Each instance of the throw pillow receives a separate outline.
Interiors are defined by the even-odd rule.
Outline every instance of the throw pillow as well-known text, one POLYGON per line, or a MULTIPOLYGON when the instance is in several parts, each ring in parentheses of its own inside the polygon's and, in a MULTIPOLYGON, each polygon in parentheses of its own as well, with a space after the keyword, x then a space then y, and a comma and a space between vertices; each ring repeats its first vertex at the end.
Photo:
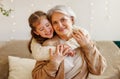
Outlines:
POLYGON ((9 75, 8 79, 32 79, 32 71, 35 65, 36 61, 33 59, 23 58, 12 56, 8 56, 9 62, 9 75))

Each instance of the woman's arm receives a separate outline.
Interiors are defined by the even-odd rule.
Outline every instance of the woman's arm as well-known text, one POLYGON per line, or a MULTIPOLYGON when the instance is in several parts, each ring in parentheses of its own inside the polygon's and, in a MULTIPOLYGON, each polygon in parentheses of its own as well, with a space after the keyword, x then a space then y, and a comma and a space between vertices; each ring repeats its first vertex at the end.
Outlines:
POLYGON ((104 58, 96 47, 93 43, 92 43, 88 44, 88 45, 81 48, 84 53, 86 61, 87 62, 89 71, 93 74, 98 75, 99 75, 103 73, 106 67, 106 62, 105 58, 104 58))
POLYGON ((85 57, 85 59, 87 63, 89 71, 93 74, 99 75, 99 74, 103 73, 104 69, 105 71, 106 65, 106 60, 105 59, 101 54, 92 41, 91 42, 90 35, 89 34, 85 34, 83 30, 76 30, 74 33, 73 37, 74 35, 74 37, 80 45, 81 46, 80 50, 81 49, 85 57))

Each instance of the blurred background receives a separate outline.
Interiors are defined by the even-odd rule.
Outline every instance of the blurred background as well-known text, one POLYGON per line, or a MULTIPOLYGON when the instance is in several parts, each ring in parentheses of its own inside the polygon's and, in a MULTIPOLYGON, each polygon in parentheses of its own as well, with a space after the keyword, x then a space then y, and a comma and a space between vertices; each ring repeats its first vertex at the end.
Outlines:
POLYGON ((69 6, 73 9, 76 14, 77 17, 76 24, 77 25, 84 28, 88 30, 93 40, 105 40, 120 41, 120 5, 120 0, 0 0, 0 8, 1 6, 0 13, 0 41, 20 40, 29 40, 31 36, 30 33, 30 28, 28 24, 28 18, 32 12, 33 13, 34 11, 41 10, 47 12, 49 9, 56 5, 65 5, 69 6), (10 9, 13 10, 9 13, 8 11, 8 15, 2 13, 2 9, 3 10, 9 11, 10 9))

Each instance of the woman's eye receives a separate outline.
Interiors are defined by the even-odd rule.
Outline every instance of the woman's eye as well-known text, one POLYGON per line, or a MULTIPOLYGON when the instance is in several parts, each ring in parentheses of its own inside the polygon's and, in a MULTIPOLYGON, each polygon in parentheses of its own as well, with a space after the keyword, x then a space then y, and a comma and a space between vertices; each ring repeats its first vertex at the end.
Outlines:
POLYGON ((61 21, 62 22, 63 22, 67 19, 62 18, 61 21))
POLYGON ((57 24, 57 22, 56 21, 52 23, 53 25, 57 24))

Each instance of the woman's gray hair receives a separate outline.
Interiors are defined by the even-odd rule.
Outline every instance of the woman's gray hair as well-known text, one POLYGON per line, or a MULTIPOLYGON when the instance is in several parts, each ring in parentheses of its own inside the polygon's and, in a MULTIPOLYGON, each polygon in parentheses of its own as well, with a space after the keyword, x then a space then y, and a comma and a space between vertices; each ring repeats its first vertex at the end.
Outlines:
POLYGON ((74 12, 70 7, 63 5, 58 5, 54 7, 47 12, 49 20, 51 20, 51 17, 54 12, 59 12, 64 14, 68 16, 72 16, 75 23, 76 16, 74 12))

